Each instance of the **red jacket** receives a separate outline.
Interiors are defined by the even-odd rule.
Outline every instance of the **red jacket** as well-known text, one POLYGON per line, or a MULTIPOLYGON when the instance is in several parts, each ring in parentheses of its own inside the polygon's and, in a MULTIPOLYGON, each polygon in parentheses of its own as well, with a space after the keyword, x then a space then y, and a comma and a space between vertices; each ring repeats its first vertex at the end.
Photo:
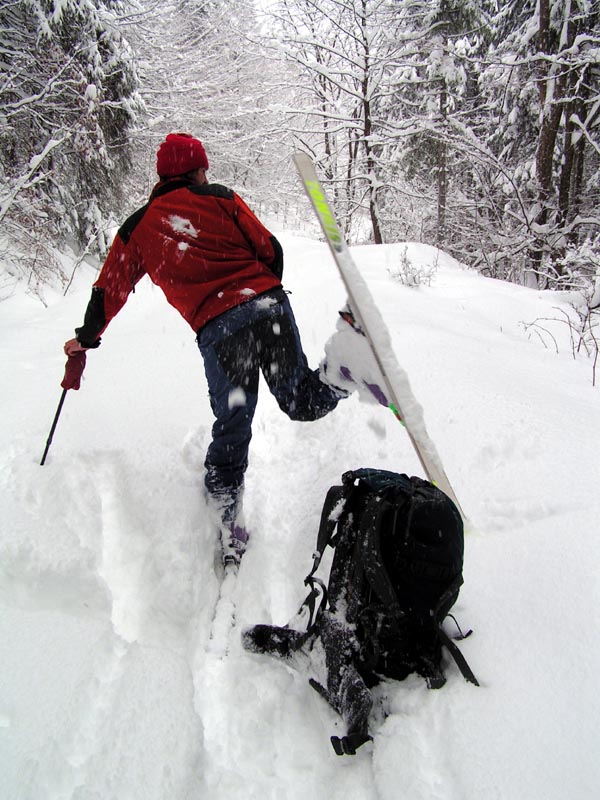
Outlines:
POLYGON ((92 345, 125 303, 136 284, 145 273, 162 289, 169 303, 178 310, 196 332, 213 318, 259 294, 279 286, 283 265, 283 255, 280 245, 236 193, 218 184, 195 185, 183 178, 159 183, 153 191, 149 202, 128 218, 118 232, 92 292, 83 327, 76 330, 78 341, 87 346, 92 345))

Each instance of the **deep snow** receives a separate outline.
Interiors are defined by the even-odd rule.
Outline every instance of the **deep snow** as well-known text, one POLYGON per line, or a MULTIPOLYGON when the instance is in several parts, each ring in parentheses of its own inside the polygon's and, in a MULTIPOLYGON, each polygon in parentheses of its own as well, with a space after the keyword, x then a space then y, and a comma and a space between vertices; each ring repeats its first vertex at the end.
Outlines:
MULTIPOLYGON (((341 730, 340 721, 309 686, 303 673, 241 649, 239 632, 256 622, 286 623, 302 601, 324 493, 348 469, 367 465, 422 475, 405 432, 389 411, 351 398, 315 424, 289 422, 261 386, 244 507, 253 537, 230 598, 238 605, 235 626, 208 640, 218 586, 213 571, 213 541, 201 495, 202 463, 212 424, 202 366, 193 335, 156 288, 144 280, 108 330, 100 350, 90 353, 81 391, 69 392, 45 467, 38 465, 61 392, 62 345, 82 319, 94 271, 81 266, 68 297, 47 292, 47 307, 18 290, 0 305, 1 351, 5 367, 0 447, 2 507, 0 569, 0 795, 7 800, 219 800, 326 797, 330 800, 592 800, 600 785, 597 677, 600 647, 598 558, 600 399, 589 360, 573 358, 563 314, 567 298, 483 278, 427 246, 408 245, 409 258, 433 271, 432 285, 409 288, 392 279, 404 246, 353 248, 423 412, 428 429, 469 520, 463 589, 456 610, 460 622, 476 631, 461 647, 483 686, 467 685, 451 662, 445 689, 430 693, 419 678, 384 685, 376 692, 389 716, 374 718, 375 742, 347 760, 335 757, 327 738, 341 730), (523 324, 552 318, 533 336, 523 324)), ((325 244, 281 232, 286 258, 285 279, 309 359, 316 367, 345 297, 325 244)))

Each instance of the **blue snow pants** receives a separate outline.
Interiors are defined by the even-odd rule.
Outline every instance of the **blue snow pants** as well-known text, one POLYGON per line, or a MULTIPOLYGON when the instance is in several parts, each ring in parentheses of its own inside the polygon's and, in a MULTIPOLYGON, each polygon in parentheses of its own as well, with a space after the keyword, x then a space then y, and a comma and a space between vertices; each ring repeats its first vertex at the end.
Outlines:
POLYGON ((243 483, 246 468, 261 371, 280 408, 293 420, 310 421, 323 417, 335 408, 342 395, 321 381, 318 370, 311 370, 303 352, 297 327, 288 298, 281 288, 256 297, 222 314, 203 327, 196 338, 203 357, 211 404, 215 419, 212 431, 212 441, 207 451, 205 484, 209 493, 227 504, 235 503, 243 483))

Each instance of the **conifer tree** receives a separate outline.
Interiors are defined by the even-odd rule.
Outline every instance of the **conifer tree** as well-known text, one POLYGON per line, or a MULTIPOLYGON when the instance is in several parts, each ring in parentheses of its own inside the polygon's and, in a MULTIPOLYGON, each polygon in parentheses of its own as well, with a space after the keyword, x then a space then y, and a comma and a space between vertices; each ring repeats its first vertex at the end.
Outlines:
POLYGON ((124 4, 110 0, 22 0, 1 5, 0 26, 2 32, 0 102, 4 121, 0 131, 0 218, 4 232, 4 244, 12 244, 11 269, 31 271, 31 286, 48 278, 53 263, 52 248, 61 244, 88 245, 100 251, 106 249, 105 231, 108 219, 118 210, 120 182, 129 157, 128 133, 140 109, 133 56, 117 25, 124 4))

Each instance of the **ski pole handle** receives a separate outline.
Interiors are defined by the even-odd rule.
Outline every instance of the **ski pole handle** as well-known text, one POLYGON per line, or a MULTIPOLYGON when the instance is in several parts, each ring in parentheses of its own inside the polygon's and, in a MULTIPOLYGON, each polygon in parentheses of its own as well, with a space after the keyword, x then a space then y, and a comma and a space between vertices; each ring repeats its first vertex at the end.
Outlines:
POLYGON ((72 355, 69 355, 65 368, 65 373, 61 385, 65 389, 70 389, 79 390, 81 379, 86 363, 86 352, 82 350, 72 355))
POLYGON ((44 465, 53 437, 62 409, 67 392, 70 389, 79 390, 81 379, 86 363, 86 354, 83 350, 69 356, 66 363, 64 376, 61 385, 63 390, 46 444, 40 465, 44 465))

